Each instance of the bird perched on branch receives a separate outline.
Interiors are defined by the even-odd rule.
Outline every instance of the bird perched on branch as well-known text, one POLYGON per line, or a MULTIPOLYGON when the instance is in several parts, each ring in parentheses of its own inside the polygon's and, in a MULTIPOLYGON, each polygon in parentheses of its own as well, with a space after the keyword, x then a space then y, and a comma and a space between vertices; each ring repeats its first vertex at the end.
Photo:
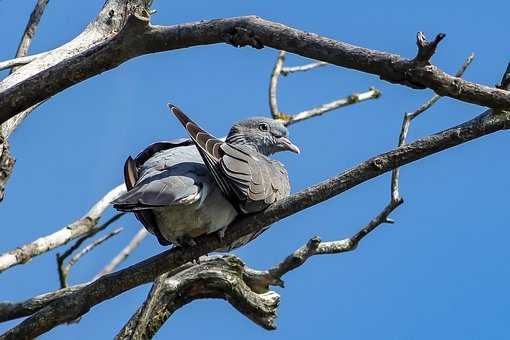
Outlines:
MULTIPOLYGON (((301 152, 288 138, 288 131, 281 121, 263 117, 257 117, 244 120, 233 125, 225 141, 216 138, 203 130, 176 107, 169 104, 171 110, 186 129, 190 138, 173 141, 158 142, 149 146, 133 159, 128 157, 123 171, 128 192, 113 202, 115 208, 121 211, 133 212, 146 229, 155 235, 161 245, 174 244, 184 246, 194 246, 193 238, 218 231, 222 238, 225 230, 237 215, 262 211, 271 204, 289 195, 290 187, 287 171, 280 162, 267 158, 272 154, 281 151, 301 152)), ((238 241, 230 248, 242 245, 259 234, 238 241)))

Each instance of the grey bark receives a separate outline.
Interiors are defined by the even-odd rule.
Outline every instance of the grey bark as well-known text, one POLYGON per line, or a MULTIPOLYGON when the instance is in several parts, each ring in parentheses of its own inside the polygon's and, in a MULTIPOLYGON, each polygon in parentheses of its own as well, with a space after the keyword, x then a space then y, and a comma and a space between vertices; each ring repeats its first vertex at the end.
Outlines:
POLYGON ((363 48, 305 32, 253 16, 214 20, 170 26, 153 26, 149 24, 150 16, 144 0, 109 0, 95 20, 77 38, 22 67, 19 71, 0 82, 0 124, 25 109, 79 82, 113 68, 134 57, 146 54, 208 44, 227 43, 236 46, 252 46, 258 48, 265 46, 298 54, 302 56, 377 75, 382 79, 414 88, 429 88, 442 96, 447 96, 471 103, 493 108, 510 109, 510 95, 508 91, 474 83, 449 75, 421 58, 404 59, 397 55, 363 48))

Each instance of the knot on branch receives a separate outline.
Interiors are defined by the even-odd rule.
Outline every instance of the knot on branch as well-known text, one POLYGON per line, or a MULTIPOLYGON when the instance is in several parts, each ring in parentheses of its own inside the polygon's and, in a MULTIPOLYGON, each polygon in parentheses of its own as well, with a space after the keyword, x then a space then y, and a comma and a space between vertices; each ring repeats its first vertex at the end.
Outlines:
POLYGON ((223 37, 226 42, 236 47, 250 46, 257 49, 262 49, 264 46, 258 39, 254 33, 250 30, 246 29, 242 27, 234 27, 225 33, 223 37))
POLYGON ((435 52, 438 45, 444 38, 446 35, 445 33, 441 33, 437 34, 434 40, 429 42, 426 38, 423 32, 417 32, 417 39, 416 43, 418 47, 418 51, 414 61, 422 63, 429 63, 429 61, 435 52))
POLYGON ((384 165, 384 161, 380 158, 376 158, 371 161, 372 166, 377 170, 381 170, 382 169, 384 165))

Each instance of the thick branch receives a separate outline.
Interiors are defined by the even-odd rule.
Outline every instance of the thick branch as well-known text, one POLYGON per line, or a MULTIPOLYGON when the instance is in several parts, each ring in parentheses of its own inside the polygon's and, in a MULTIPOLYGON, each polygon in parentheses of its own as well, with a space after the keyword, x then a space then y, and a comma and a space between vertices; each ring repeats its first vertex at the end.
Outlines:
POLYGON ((145 303, 133 316, 118 334, 115 339, 150 339, 176 310, 197 299, 214 298, 224 299, 244 315, 257 324, 267 329, 275 329, 276 310, 279 303, 279 294, 270 291, 259 293, 255 292, 244 279, 245 265, 240 259, 232 255, 201 258, 200 263, 185 269, 174 275, 164 275, 156 281, 145 303))
MULTIPOLYGON (((471 103, 494 108, 510 109, 510 93, 504 90, 481 85, 466 81, 447 74, 435 66, 413 60, 404 59, 396 55, 355 46, 288 27, 253 16, 214 20, 170 26, 150 26, 147 17, 133 11, 119 12, 119 4, 128 0, 109 0, 94 22, 76 39, 23 67, 23 72, 17 72, 0 82, 0 122, 3 122, 19 112, 81 81, 115 67, 127 60, 140 55, 201 45, 224 43, 239 45, 249 44, 258 47, 262 45, 298 54, 302 56, 377 75, 388 81, 416 88, 430 88, 440 95, 447 96, 471 103)), ((139 8, 133 5, 130 9, 139 8)))
POLYGON ((76 292, 86 286, 86 284, 81 284, 43 294, 32 298, 25 301, 16 303, 14 302, 8 302, 4 301, 0 302, 0 322, 3 322, 23 317, 28 316, 33 314, 50 303, 62 297, 69 295, 74 292, 76 292))
MULTIPOLYGON (((275 329, 276 309, 279 305, 271 303, 268 311, 267 297, 280 299, 277 294, 269 290, 270 286, 284 286, 282 276, 304 264, 313 255, 335 254, 354 250, 362 239, 380 225, 388 222, 388 215, 404 201, 400 200, 390 203, 383 211, 352 237, 340 241, 323 242, 317 237, 312 238, 308 243, 292 253, 276 266, 266 271, 255 270, 242 266, 242 272, 236 271, 236 279, 229 285, 220 285, 221 293, 226 296, 240 296, 236 301, 238 310, 259 325, 267 329, 275 329), (257 308, 248 308, 255 304, 261 305, 257 308), (253 311, 259 311, 254 316, 253 311), (252 298, 257 295, 257 299, 252 298), (259 315, 260 311, 264 312, 259 315)), ((182 307, 182 295, 183 277, 189 280, 197 280, 208 275, 200 271, 211 271, 210 263, 218 259, 214 257, 201 257, 199 265, 194 265, 192 270, 185 266, 176 274, 163 274, 155 282, 145 302, 129 320, 118 335, 116 339, 133 338, 131 339, 151 338, 178 308, 182 307)), ((217 290, 218 286, 213 275, 212 281, 204 281, 205 292, 213 292, 212 296, 206 294, 199 298, 219 296, 217 290)), ((227 266, 217 270, 227 270, 221 276, 228 274, 232 270, 227 266)), ((195 300, 194 295, 186 299, 187 303, 195 300)), ((235 259, 241 263, 241 259, 235 259)))
POLYGON ((158 276, 187 262, 221 248, 226 248, 237 240, 261 230, 275 222, 333 197, 366 181, 401 166, 441 151, 494 132, 510 128, 510 113, 505 111, 495 112, 489 110, 479 116, 461 125, 415 141, 370 159, 330 179, 308 188, 274 204, 263 212, 241 218, 230 226, 222 240, 213 234, 197 238, 197 246, 189 248, 174 248, 117 272, 103 276, 75 293, 53 302, 7 332, 3 337, 9 339, 38 336, 60 324, 77 318, 85 313, 93 306, 142 284, 151 282, 158 276))
POLYGON ((111 201, 115 199, 125 192, 125 185, 123 184, 113 189, 94 205, 85 216, 78 220, 49 235, 40 238, 29 244, 24 245, 4 254, 0 255, 0 272, 4 271, 13 266, 28 262, 32 258, 48 251, 63 245, 72 240, 93 232, 99 219, 103 213, 109 206, 111 201))

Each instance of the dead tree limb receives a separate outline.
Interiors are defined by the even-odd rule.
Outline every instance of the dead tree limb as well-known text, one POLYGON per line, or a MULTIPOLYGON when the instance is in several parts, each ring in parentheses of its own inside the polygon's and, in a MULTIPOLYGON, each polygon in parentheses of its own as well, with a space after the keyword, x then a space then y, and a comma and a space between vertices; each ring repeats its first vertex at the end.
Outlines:
POLYGON ((123 184, 113 189, 108 193, 91 208, 87 214, 78 220, 49 235, 40 238, 28 244, 26 244, 6 253, 0 255, 0 273, 15 265, 24 264, 34 257, 42 254, 48 251, 65 244, 72 240, 91 233, 95 233, 95 228, 100 217, 109 206, 111 201, 118 197, 125 192, 125 185, 123 184))
POLYGON ((227 43, 235 46, 270 47, 339 66, 374 74, 387 81, 415 88, 430 88, 440 95, 483 106, 501 109, 510 109, 510 93, 504 90, 474 83, 451 76, 435 66, 413 59, 404 59, 397 55, 360 47, 337 41, 253 16, 220 19, 168 26, 154 26, 149 23, 150 17, 149 0, 109 0, 92 23, 75 39, 24 66, 0 82, 0 122, 4 122, 18 113, 77 83, 115 67, 129 59, 146 54, 208 44, 227 43))
MULTIPOLYGON (((10 152, 8 140, 11 134, 28 115, 32 111, 39 105, 37 103, 25 109, 10 120, 0 123, 0 203, 4 197, 6 184, 14 168, 15 160, 13 156, 10 152)), ((18 69, 19 61, 27 56, 29 48, 47 4, 49 0, 37 0, 36 4, 31 14, 19 44, 14 60, 9 64, 7 66, 11 67, 10 75, 18 69)))

